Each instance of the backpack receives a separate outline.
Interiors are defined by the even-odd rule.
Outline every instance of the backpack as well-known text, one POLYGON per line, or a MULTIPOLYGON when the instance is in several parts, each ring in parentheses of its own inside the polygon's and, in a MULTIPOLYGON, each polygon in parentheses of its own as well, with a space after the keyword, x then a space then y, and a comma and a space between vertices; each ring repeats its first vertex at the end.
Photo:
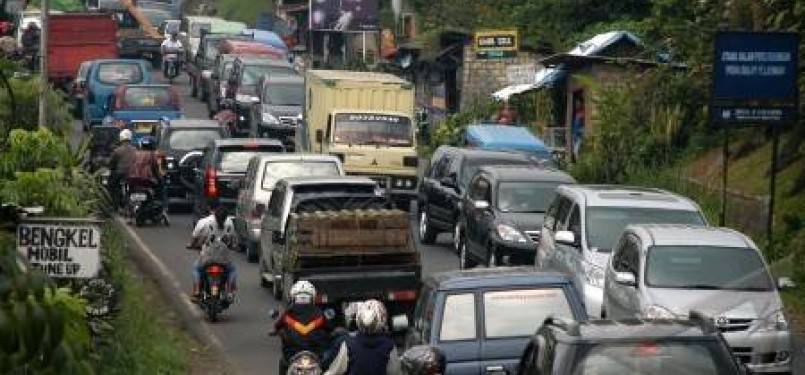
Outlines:
POLYGON ((131 179, 153 181, 157 179, 157 177, 154 172, 154 165, 157 163, 156 156, 153 152, 147 151, 137 151, 135 154, 134 159, 129 169, 129 178, 131 179))

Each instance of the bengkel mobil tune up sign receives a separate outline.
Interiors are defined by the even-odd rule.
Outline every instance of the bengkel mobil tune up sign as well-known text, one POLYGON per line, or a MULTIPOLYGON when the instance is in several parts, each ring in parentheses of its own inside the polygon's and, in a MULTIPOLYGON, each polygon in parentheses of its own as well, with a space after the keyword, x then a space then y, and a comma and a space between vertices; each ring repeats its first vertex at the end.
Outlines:
POLYGON ((97 225, 85 223, 31 222, 24 222, 19 224, 17 231, 17 249, 29 262, 33 267, 54 278, 92 278, 96 276, 100 268, 101 230, 97 225))

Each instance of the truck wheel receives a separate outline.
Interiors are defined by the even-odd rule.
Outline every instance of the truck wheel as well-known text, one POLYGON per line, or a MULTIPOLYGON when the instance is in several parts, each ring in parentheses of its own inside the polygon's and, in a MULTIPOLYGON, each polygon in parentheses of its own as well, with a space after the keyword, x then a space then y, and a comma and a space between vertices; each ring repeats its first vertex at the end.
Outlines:
POLYGON ((434 244, 437 234, 431 227, 429 224, 429 218, 427 212, 427 204, 422 209, 420 214, 419 223, 419 233, 420 241, 424 244, 434 244))
POLYGON ((190 85, 191 89, 190 96, 195 98, 196 97, 198 96, 198 87, 196 83, 196 79, 192 76, 190 76, 190 85))
POLYGON ((275 277, 272 281, 272 294, 276 301, 281 302, 282 302, 282 295, 283 297, 282 288, 282 282, 278 281, 272 270, 271 274, 275 277))

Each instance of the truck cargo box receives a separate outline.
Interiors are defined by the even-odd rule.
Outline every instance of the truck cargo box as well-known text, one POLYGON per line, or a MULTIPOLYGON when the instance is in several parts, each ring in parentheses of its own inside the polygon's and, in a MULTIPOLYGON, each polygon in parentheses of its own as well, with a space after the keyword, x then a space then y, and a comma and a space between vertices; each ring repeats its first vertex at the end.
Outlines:
POLYGON ((118 53, 116 36, 117 30, 117 21, 109 14, 85 13, 50 14, 49 23, 48 66, 47 70, 49 79, 58 85, 66 83, 67 79, 75 75, 82 62, 92 60, 118 57, 118 53))

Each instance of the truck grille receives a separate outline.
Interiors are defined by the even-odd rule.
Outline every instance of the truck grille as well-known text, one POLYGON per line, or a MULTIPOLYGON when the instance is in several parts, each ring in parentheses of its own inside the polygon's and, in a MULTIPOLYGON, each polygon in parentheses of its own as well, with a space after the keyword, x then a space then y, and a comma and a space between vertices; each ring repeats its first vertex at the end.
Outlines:
POLYGON ((536 243, 539 241, 540 235, 541 234, 540 231, 527 231, 523 232, 528 236, 529 239, 536 243))
POLYGON ((281 125, 294 127, 297 126, 297 121, 295 117, 288 117, 280 116, 278 119, 281 125))

